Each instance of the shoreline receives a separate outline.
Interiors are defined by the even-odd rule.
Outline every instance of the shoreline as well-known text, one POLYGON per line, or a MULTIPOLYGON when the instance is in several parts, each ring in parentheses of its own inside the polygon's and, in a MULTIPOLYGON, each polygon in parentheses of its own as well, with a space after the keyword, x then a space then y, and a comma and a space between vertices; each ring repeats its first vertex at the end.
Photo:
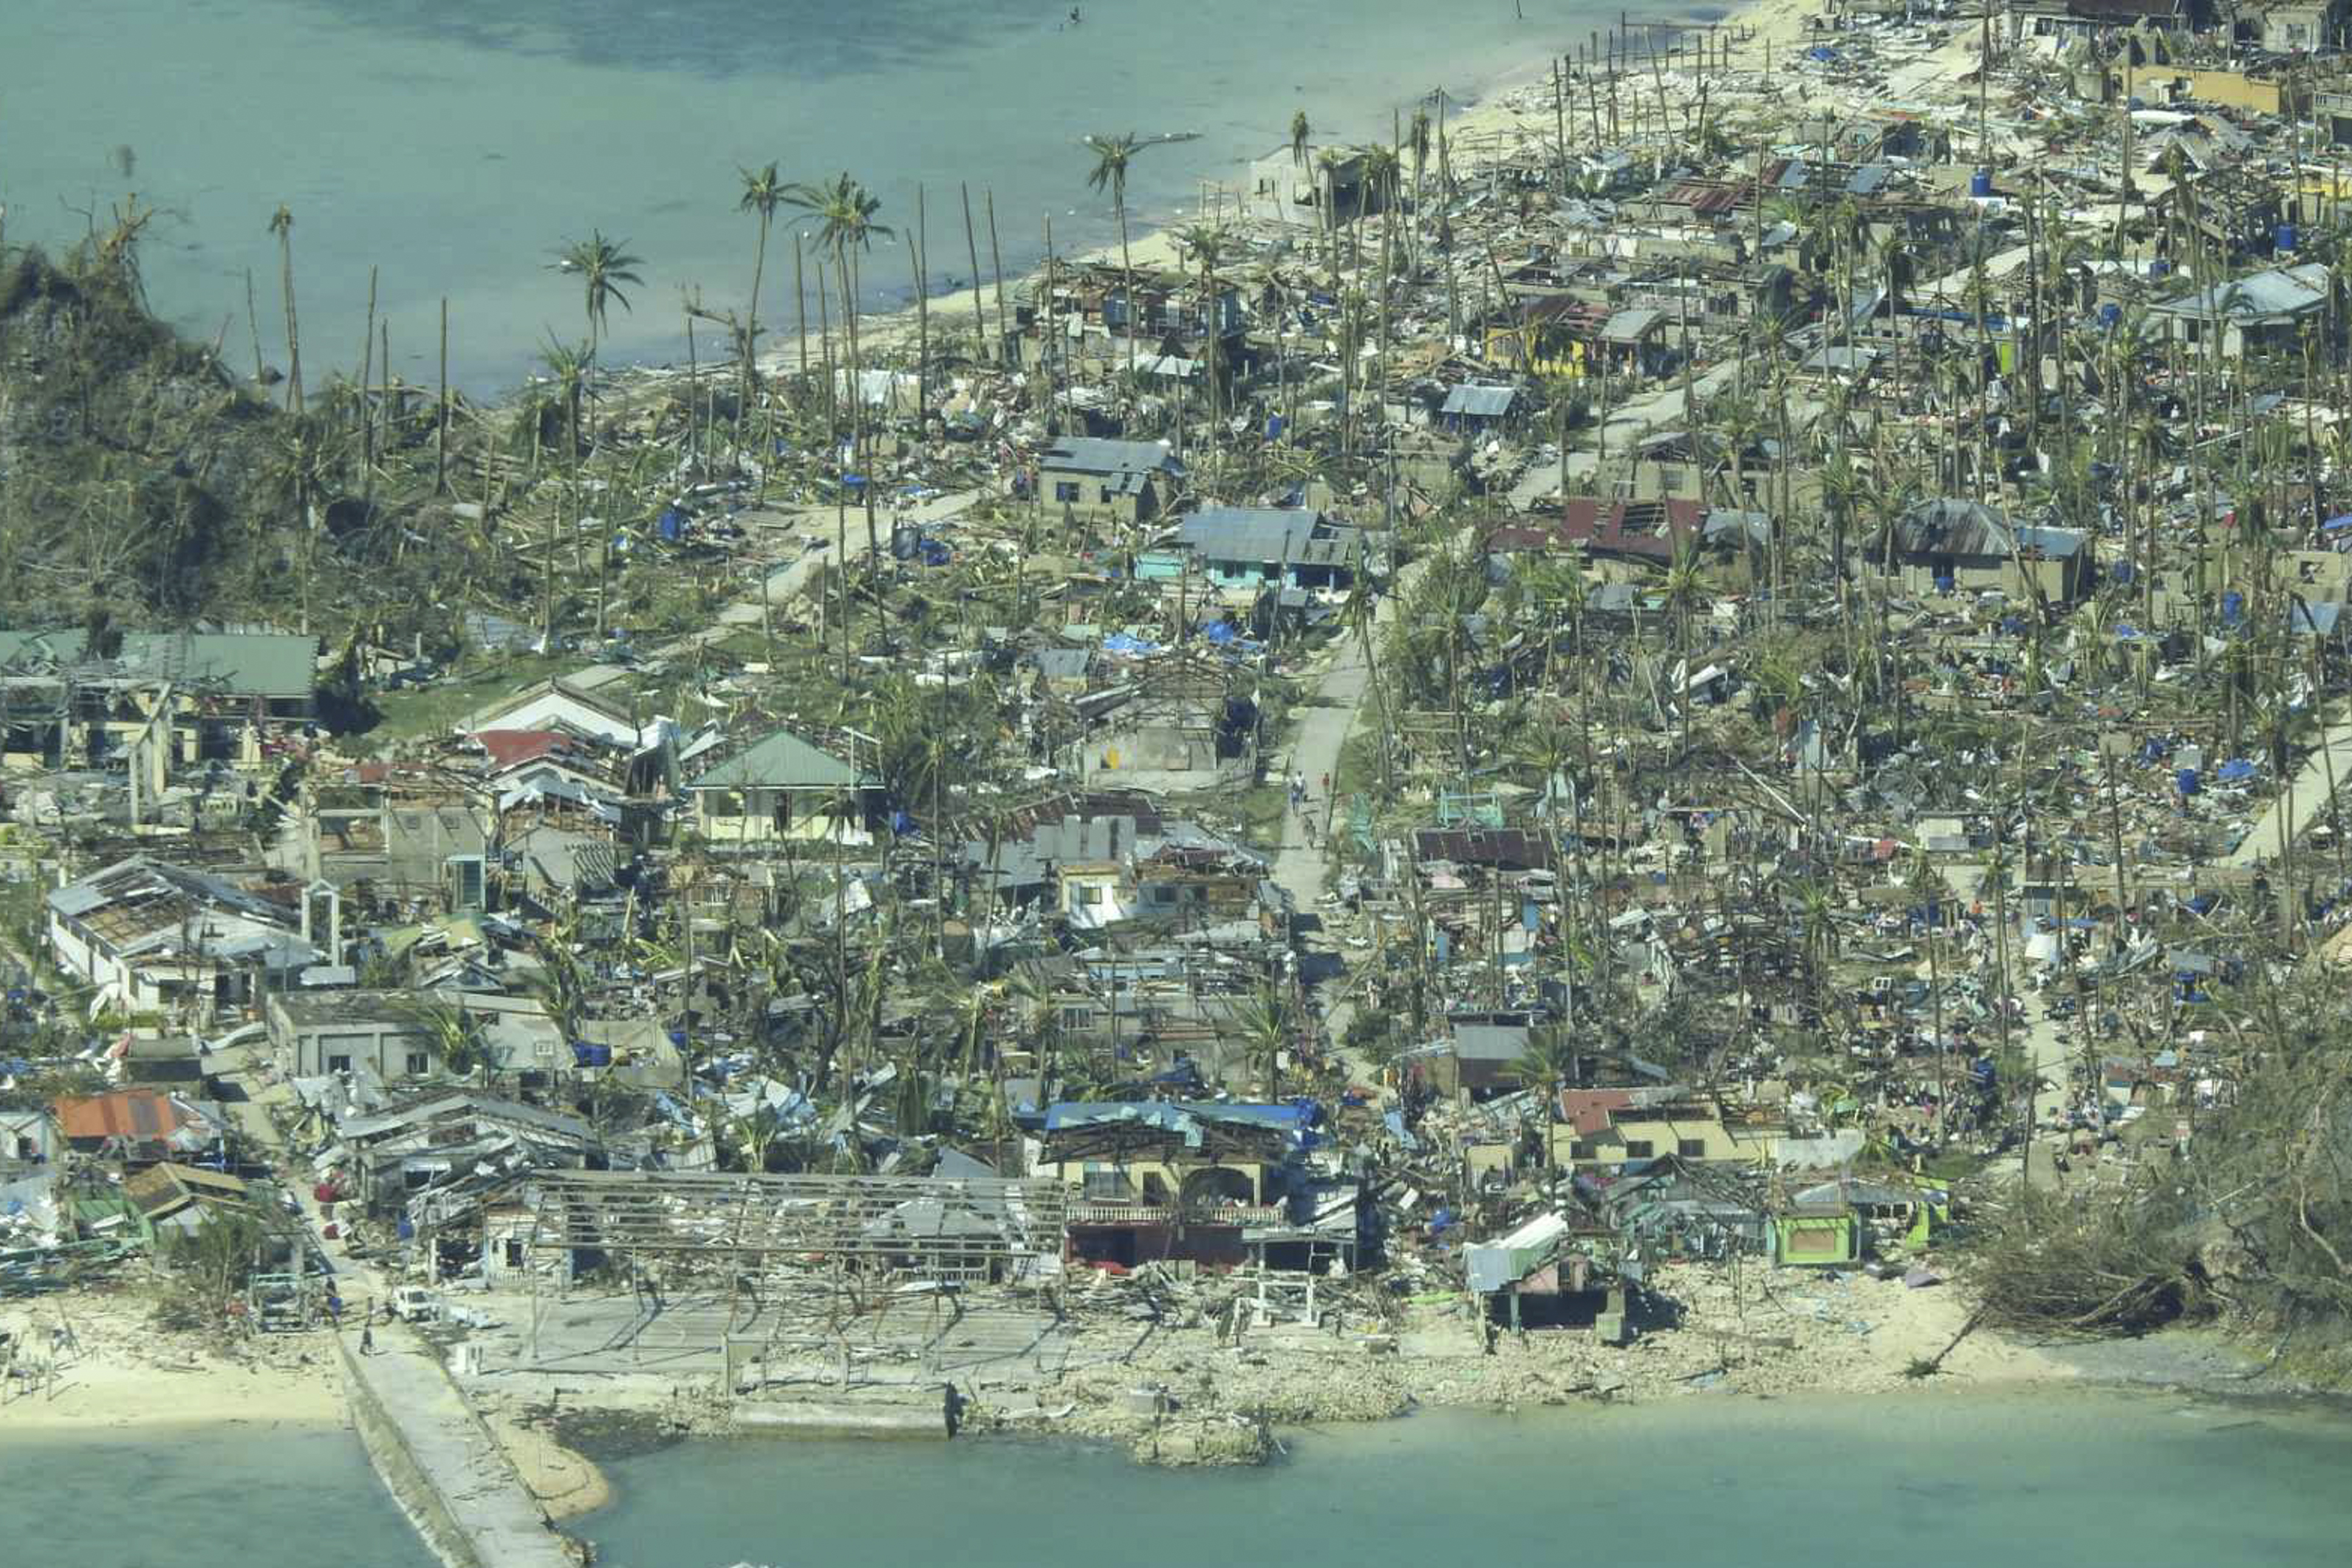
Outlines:
MULTIPOLYGON (((1540 55, 1472 79, 1460 96, 1447 92, 1452 110, 1445 121, 1448 141, 1486 141, 1517 128, 1526 112, 1506 101, 1513 92, 1548 85, 1551 55, 1540 55)), ((1132 207, 1128 251, 1136 268, 1181 266, 1174 235, 1189 224, 1210 220, 1219 204, 1200 206, 1198 195, 1204 188, 1214 195, 1234 188, 1231 180, 1197 170, 1189 183, 1197 197, 1138 227, 1132 207)), ((867 355, 908 347, 919 329, 920 306, 909 288, 887 294, 892 304, 859 317, 861 349, 867 355)), ((813 331, 803 337, 763 313, 762 347, 754 361, 758 374, 772 381, 797 377, 801 350, 805 346, 814 377, 822 338, 813 331)), ((1055 270, 1082 266, 1119 264, 1121 248, 1116 237, 1088 249, 1055 253, 1050 265, 1055 270)), ((970 316, 957 314, 959 304, 968 310, 972 290, 968 279, 957 287, 932 290, 927 307, 947 315, 950 331, 970 316)), ((1040 258, 1025 266, 1016 263, 1005 268, 1001 282, 1007 299, 1046 277, 1049 263, 1040 258)), ((1753 5, 1735 7, 1712 21, 1693 19, 1692 27, 1743 26, 1744 12, 1769 13, 1774 0, 1759 0, 1753 5)), ((639 361, 614 369, 613 375, 676 375, 687 372, 677 361, 639 361)), ((1316 231, 1305 225, 1276 225, 1270 220, 1227 216, 1223 221, 1234 230, 1288 228, 1310 236, 1316 231)), ((1486 165, 1488 152, 1455 152, 1457 180, 1486 165)), ((699 371, 705 377, 732 372, 733 359, 712 361, 699 371)), ((982 281, 992 319, 994 282, 982 281)), ((1386 106, 1408 114, 1422 99, 1386 106)), ((1584 27, 1567 41, 1570 47, 1592 30, 1584 27)), ((1361 141, 1320 144, 1356 147, 1361 141)))
MULTIPOLYGON (((1632 1399, 1597 1397, 1504 1402, 1415 1401, 1391 1412, 1328 1415, 1267 1423, 1264 1446, 1252 1447, 1248 1454, 1195 1453, 1180 1423, 1162 1421, 1154 1431, 1067 1429, 1017 1422, 967 1427, 957 1439, 991 1443, 1076 1447, 1123 1455, 1143 1468, 1284 1464, 1292 1460, 1287 1444, 1322 1435, 1365 1432, 1436 1415, 1478 1419, 1523 1417, 1577 1406, 1605 1406, 1619 1414, 1690 1409, 1708 1402, 1750 1409, 1769 1404, 1801 1420, 1809 1408, 1855 1407, 1895 1396, 1921 1408, 1998 1404, 2064 1390, 2111 1399, 2185 1400, 2192 1406, 2259 1415, 2297 1416, 2333 1423, 2352 1422, 2352 1398, 2303 1386, 2273 1387, 2221 1364, 2232 1350, 2222 1330, 2201 1327, 2172 1330, 2142 1339, 2026 1347, 2051 1364, 2005 1376, 1939 1376, 1874 1386, 1821 1382, 1774 1390, 1718 1385, 1632 1399), (1142 1452, 1145 1439, 1165 1440, 1178 1437, 1181 1452, 1155 1457, 1142 1452)), ((550 1516, 567 1527, 626 1500, 626 1487, 605 1469, 683 1442, 793 1442, 765 1435, 688 1429, 648 1441, 623 1442, 622 1451, 592 1458, 570 1449, 572 1460, 595 1473, 597 1501, 560 1512, 550 1504, 550 1516)))
POLYGON ((152 1303, 134 1291, 68 1292, 10 1304, 0 1314, 0 1325, 18 1331, 28 1346, 46 1346, 54 1324, 65 1323, 74 1339, 62 1352, 54 1388, 16 1392, 0 1408, 0 1440, 12 1433, 61 1434, 202 1427, 351 1426, 334 1342, 322 1334, 261 1336, 232 1341, 153 1326, 152 1303))
MULTIPOLYGON (((1452 111, 1444 121, 1457 183, 1468 180, 1514 149, 1504 143, 1524 134, 1549 146, 1554 137, 1549 71, 1557 55, 1546 52, 1473 78, 1461 96, 1447 93, 1452 111), (1514 95, 1540 89, 1547 105, 1514 102, 1514 95)), ((1807 19, 1820 13, 1815 0, 1745 0, 1715 15, 1664 18, 1651 25, 1662 29, 1752 28, 1755 34, 1735 56, 1736 68, 1760 73, 1767 47, 1776 51, 1802 37, 1807 19)), ((1197 199, 1131 232, 1127 250, 1136 268, 1182 267, 1175 236, 1187 225, 1210 220, 1219 203, 1201 206, 1197 199)), ((758 375, 773 382, 795 379, 803 349, 815 377, 824 337, 815 332, 797 335, 774 314, 762 316, 762 348, 754 358, 758 375)), ((871 371, 875 355, 908 349, 919 330, 922 309, 908 288, 901 302, 858 317, 861 350, 871 371)), ((693 373, 677 361, 635 361, 607 372, 615 377, 671 377, 691 373, 712 380, 733 374, 733 359, 714 360, 693 373)), ((927 305, 942 315, 948 335, 968 329, 971 288, 970 281, 929 293, 927 305)), ((1052 269, 1119 264, 1121 248, 1115 238, 1097 246, 1054 255, 1052 269)), ((1007 299, 1045 279, 1049 264, 1043 259, 1006 268, 1001 282, 1007 299)), ((1241 215, 1223 220, 1234 233, 1287 231, 1313 238, 1313 226, 1241 215)), ((1221 193, 1231 185, 1202 172, 1191 182, 1194 190, 1221 193)), ((1586 26, 1565 40, 1570 52, 1596 29, 1586 26)), ((982 283, 989 318, 993 319, 993 283, 982 283)), ((1570 120, 1570 147, 1584 140, 1570 120)), ((1360 141, 1326 144, 1360 147, 1360 141)), ((1604 17, 1601 32, 1613 30, 1604 17)))
MULTIPOLYGON (((1287 1436, 1326 1428, 1364 1427, 1435 1410, 1500 1416, 1584 1404, 1634 1410, 1711 1398, 1820 1400, 2026 1398, 2073 1392, 2170 1396, 2243 1409, 2295 1410, 2352 1419, 2352 1399, 2300 1383, 2253 1358, 2228 1329, 2197 1324, 2129 1341, 2025 1342, 1983 1331, 1965 1336, 1935 1376, 1912 1377, 1908 1364, 1943 1349, 1968 1317, 1964 1301, 1948 1284, 1917 1291, 1886 1280, 1855 1291, 1854 1313, 1822 1333, 1759 1332, 1736 1343, 1726 1320, 1713 1315, 1613 1350, 1574 1329, 1502 1336, 1493 1355, 1476 1352, 1463 1323, 1438 1323, 1400 1333, 1398 1353, 1373 1357, 1360 1338, 1276 1331, 1235 1347, 1180 1329, 1156 1352, 1031 1381, 958 1381, 965 1409, 958 1437, 1103 1446, 1149 1468, 1265 1465, 1282 1457, 1287 1436), (1139 1416, 1129 1397, 1142 1389, 1161 1390, 1172 1410, 1139 1416)), ((681 1441, 793 1439, 733 1431, 724 1416, 680 1417, 683 1390, 667 1402, 625 1385, 583 1390, 569 1385, 567 1413, 540 1420, 519 1416, 520 1393, 481 1401, 494 1432, 521 1434, 508 1452, 552 1518, 566 1526, 622 1500, 625 1488, 605 1467, 681 1441)))

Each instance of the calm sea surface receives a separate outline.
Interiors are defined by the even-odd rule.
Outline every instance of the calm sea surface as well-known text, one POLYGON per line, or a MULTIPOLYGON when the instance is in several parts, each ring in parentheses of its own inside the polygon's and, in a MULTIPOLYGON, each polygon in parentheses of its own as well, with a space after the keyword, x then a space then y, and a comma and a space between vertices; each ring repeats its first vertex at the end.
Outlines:
POLYGON ((2054 1394, 2029 1400, 1945 1392, 1875 1401, 1690 1401, 1648 1409, 1547 1412, 1521 1418, 1448 1414, 1291 1438, 1292 1460, 1264 1470, 1178 1473, 1145 1470, 1113 1454, 1047 1444, 826 1445, 754 1442, 688 1446, 614 1467, 621 1500, 581 1527, 600 1542, 604 1568, 717 1568, 730 1563, 954 1563, 965 1568, 1113 1562, 1133 1568, 1196 1568, 1203 1562, 1348 1564, 1359 1568, 1625 1559, 1695 1568, 1853 1568, 2130 1564, 2132 1568, 2330 1567, 2352 1561, 2352 1424, 2136 1397, 2054 1394))
POLYGON ((0 1563, 11 1568, 437 1568, 375 1476, 355 1435, 335 1427, 238 1426, 122 1436, 40 1437, 12 1433, 0 1409, 0 1563))
MULTIPOLYGON (((1066 1444, 977 1440, 951 1444, 753 1441, 694 1443, 609 1466, 620 1500, 574 1527, 598 1543, 604 1568, 725 1568, 728 1564, 944 1563, 986 1568, 1116 1561, 1131 1568, 1196 1568, 1203 1560, 1411 1568, 1445 1563, 1567 1561, 1596 1549, 1694 1568, 1852 1568, 2130 1564, 2132 1568, 2341 1567, 2352 1529, 2352 1419, 2187 1403, 2176 1397, 2053 1393, 2027 1397, 1942 1391, 1875 1399, 1689 1400, 1651 1408, 1550 1411, 1517 1417, 1449 1413, 1288 1437, 1290 1458, 1265 1469, 1184 1473, 1142 1469, 1114 1452, 1066 1444)), ((11 1435, 0 1422, 0 1563, 92 1567, 431 1568, 349 1433, 286 1427, 53 1440, 11 1435)))
MULTIPOLYGON (((375 266, 399 373, 432 379, 440 297, 450 298, 454 373, 478 391, 516 381, 550 334, 584 337, 578 290, 546 265, 561 242, 599 227, 646 259, 632 311, 611 314, 615 356, 682 360, 681 293, 738 306, 749 295, 753 225, 735 211, 739 165, 777 161, 793 180, 849 170, 883 197, 882 222, 911 226, 918 182, 928 187, 934 279, 967 273, 957 183, 993 188, 1008 271, 1039 256, 1048 213, 1058 246, 1108 239, 1109 204, 1085 187, 1087 132, 1197 133, 1202 140, 1139 154, 1129 189, 1135 221, 1167 220, 1212 177, 1237 183, 1246 161, 1286 144, 1293 110, 1307 110, 1318 140, 1388 132, 1393 109, 1442 86, 1457 96, 1581 40, 1617 8, 1586 1, 1485 0, 1082 0, 1083 24, 1070 26, 1066 0, 63 0, 9 5, 0 48, 0 193, 10 238, 70 239, 130 189, 164 211, 144 256, 152 302, 190 334, 225 335, 235 363, 250 364, 245 278, 252 273, 265 355, 284 363, 273 210, 290 208, 305 371, 359 361, 370 266, 375 266)), ((764 314, 790 319, 790 257, 771 256, 764 314)), ((908 252, 894 246, 869 263, 875 287, 906 293, 908 252)))

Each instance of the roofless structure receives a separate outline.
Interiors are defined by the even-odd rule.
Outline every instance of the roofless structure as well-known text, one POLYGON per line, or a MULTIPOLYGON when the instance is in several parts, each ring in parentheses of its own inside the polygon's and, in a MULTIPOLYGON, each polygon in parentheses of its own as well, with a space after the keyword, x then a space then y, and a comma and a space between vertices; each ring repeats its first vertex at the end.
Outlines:
POLYGON ((814 1354, 836 1364, 845 1383, 857 1365, 897 1357, 937 1372, 950 1333, 964 1352, 1018 1354, 1036 1349, 1059 1320, 1042 1291, 1059 1276, 1066 1240, 1067 1195, 1060 1183, 1010 1178, 569 1171, 541 1174, 526 1189, 527 1239, 535 1261, 529 1354, 541 1365, 723 1357, 730 1386, 774 1379, 777 1364, 814 1354), (594 1291, 571 1298, 572 1282, 593 1276, 610 1281, 606 1303, 625 1292, 626 1318, 595 1312, 594 1291), (548 1311, 536 1283, 546 1277, 559 1283, 560 1309, 548 1311))

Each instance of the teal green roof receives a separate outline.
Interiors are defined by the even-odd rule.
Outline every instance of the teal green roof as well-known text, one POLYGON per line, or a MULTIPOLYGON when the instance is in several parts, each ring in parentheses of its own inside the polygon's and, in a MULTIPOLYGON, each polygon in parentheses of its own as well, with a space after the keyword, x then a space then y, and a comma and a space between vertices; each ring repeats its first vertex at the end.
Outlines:
POLYGON ((694 779, 688 787, 693 789, 760 788, 803 789, 868 787, 874 779, 788 731, 780 729, 694 779))
MULTIPOLYGON (((231 695, 291 697, 310 695, 316 683, 317 638, 295 634, 255 633, 136 632, 125 632, 116 663, 131 676, 219 686, 231 695)), ((81 663, 87 635, 81 628, 39 631, 0 631, 0 673, 35 674, 54 664, 81 663)))

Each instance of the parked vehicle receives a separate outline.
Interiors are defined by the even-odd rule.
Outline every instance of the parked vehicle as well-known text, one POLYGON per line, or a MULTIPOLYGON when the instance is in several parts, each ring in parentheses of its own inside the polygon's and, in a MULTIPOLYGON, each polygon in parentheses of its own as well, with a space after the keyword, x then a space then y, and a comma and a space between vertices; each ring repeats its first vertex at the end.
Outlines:
POLYGON ((394 1315, 410 1323, 433 1323, 442 1322, 444 1314, 443 1302, 436 1292, 419 1286, 400 1286, 394 1292, 392 1310, 394 1315))

